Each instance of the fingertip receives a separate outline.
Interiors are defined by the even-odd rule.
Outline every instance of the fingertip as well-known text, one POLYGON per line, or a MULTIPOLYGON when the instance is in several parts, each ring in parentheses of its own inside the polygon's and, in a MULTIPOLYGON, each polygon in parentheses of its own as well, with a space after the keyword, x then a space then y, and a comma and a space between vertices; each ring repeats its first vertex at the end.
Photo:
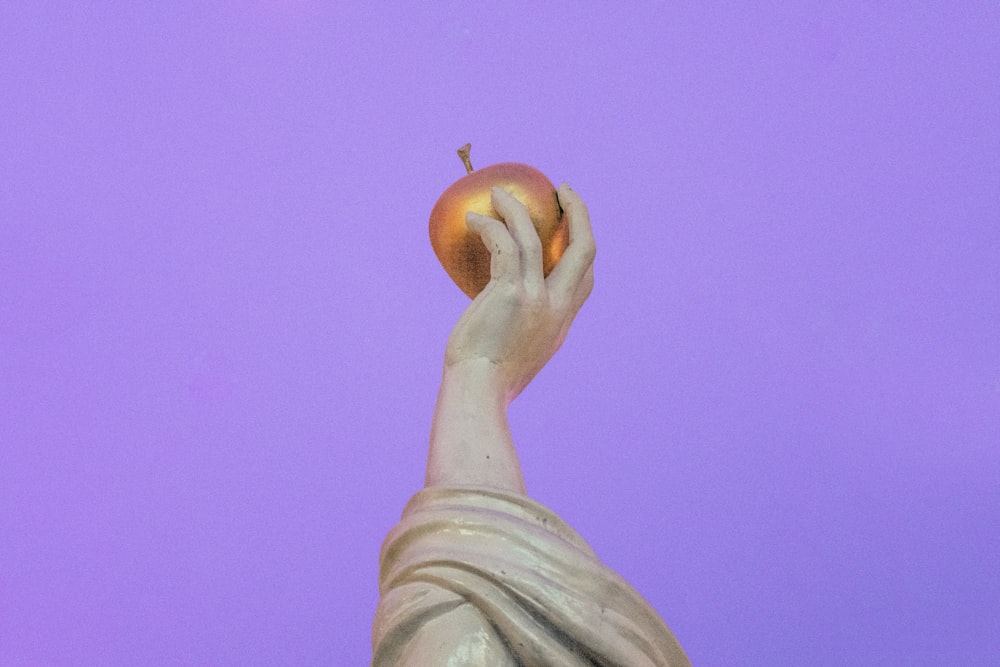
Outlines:
POLYGON ((487 232, 488 228, 483 216, 470 212, 466 216, 466 227, 469 231, 482 238, 487 232))
POLYGON ((568 183, 564 182, 556 189, 561 203, 565 203, 571 200, 579 200, 579 196, 577 194, 568 183))
POLYGON ((503 199, 511 196, 505 189, 500 186, 493 186, 491 189, 491 197, 493 201, 496 201, 498 198, 503 199))

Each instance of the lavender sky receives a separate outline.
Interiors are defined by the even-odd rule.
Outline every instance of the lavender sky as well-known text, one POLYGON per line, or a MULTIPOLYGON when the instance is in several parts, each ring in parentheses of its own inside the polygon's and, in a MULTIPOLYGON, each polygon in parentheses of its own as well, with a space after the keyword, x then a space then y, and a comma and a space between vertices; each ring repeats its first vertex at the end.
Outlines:
POLYGON ((422 480, 426 441, 446 336, 468 301, 439 266, 427 239, 427 215, 440 192, 464 173, 454 149, 471 140, 475 165, 521 160, 572 184, 590 206, 598 247, 595 290, 558 355, 513 406, 511 419, 530 493, 564 517, 662 613, 696 665, 997 665, 1000 643, 1000 11, 996 2, 604 3, 409 3, 375 10, 353 3, 256 0, 206 3, 7 2, 0 5, 0 665, 367 665, 380 542, 422 480))

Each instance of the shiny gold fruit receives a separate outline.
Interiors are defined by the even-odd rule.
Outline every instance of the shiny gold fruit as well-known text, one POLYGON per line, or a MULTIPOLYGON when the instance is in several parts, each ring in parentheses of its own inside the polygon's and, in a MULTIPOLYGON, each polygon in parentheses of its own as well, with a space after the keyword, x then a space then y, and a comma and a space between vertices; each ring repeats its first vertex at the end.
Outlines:
POLYGON ((543 272, 547 276, 563 254, 568 242, 568 229, 563 219, 555 188, 545 175, 528 165, 517 163, 501 163, 474 171, 469 160, 469 144, 458 150, 465 164, 468 174, 447 188, 435 204, 430 215, 429 228, 432 247, 449 276, 472 299, 483 290, 490 280, 490 253, 477 234, 468 229, 466 222, 466 212, 473 211, 502 221, 491 202, 491 188, 502 187, 527 207, 530 217, 541 240, 543 252, 543 272))

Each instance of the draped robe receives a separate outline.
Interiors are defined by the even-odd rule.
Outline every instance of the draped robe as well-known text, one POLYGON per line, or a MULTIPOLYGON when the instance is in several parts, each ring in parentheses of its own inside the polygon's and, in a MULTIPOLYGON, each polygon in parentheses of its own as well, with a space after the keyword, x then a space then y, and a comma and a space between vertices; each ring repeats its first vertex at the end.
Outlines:
POLYGON ((478 488, 428 487, 417 493, 405 507, 401 520, 388 534, 382 546, 379 585, 381 595, 373 630, 373 667, 416 665, 439 667, 575 666, 670 667, 690 665, 672 632, 641 595, 614 572, 602 564, 584 540, 551 510, 525 496, 478 488))

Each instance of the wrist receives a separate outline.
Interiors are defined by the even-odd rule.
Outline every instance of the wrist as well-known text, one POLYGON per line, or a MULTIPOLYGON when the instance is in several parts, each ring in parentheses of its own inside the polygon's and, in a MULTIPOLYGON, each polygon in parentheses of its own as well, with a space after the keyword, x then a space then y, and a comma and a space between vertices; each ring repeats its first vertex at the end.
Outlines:
POLYGON ((452 363, 447 363, 444 368, 442 382, 442 390, 455 395, 472 404, 476 404, 487 408, 496 405, 506 408, 510 401, 508 396, 509 390, 504 373, 499 365, 484 356, 452 363))

